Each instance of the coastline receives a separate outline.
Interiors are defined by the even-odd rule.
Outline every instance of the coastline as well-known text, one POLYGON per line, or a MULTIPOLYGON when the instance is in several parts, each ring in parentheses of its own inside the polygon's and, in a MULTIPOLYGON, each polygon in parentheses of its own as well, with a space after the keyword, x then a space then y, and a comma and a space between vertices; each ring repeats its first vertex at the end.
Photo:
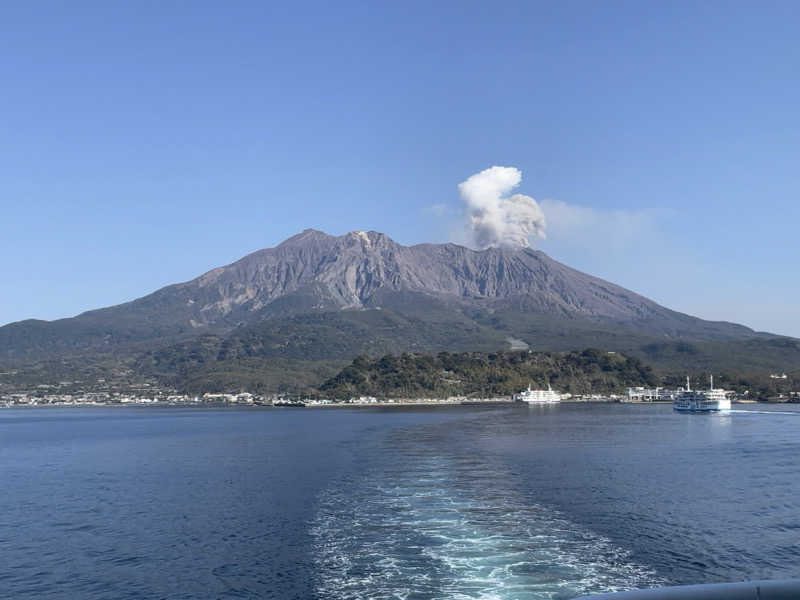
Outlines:
MULTIPOLYGON (((40 403, 0 404, 0 409, 29 408, 71 408, 84 407, 137 408, 149 407, 158 408, 250 408, 254 409, 273 408, 354 408, 429 407, 479 406, 538 406, 566 404, 614 404, 637 405, 671 405, 671 401, 620 401, 615 399, 601 398, 563 400, 557 403, 549 404, 528 403, 507 398, 475 399, 418 399, 405 398, 378 401, 332 402, 308 401, 301 405, 291 406, 284 406, 258 402, 248 403, 204 402, 182 402, 104 403, 99 402, 73 403, 40 403)), ((761 402, 754 400, 735 400, 732 404, 778 404, 774 402, 761 402)))

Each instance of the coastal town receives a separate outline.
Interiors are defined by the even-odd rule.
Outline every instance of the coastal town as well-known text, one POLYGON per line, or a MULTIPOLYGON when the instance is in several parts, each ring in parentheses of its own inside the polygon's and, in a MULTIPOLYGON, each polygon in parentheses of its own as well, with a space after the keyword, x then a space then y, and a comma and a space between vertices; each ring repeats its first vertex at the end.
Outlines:
MULTIPOLYGON (((247 392, 188 394, 179 393, 175 390, 143 384, 137 388, 123 391, 81 391, 60 392, 49 386, 41 386, 30 390, 0 391, 0 408, 19 406, 169 406, 263 406, 286 407, 309 406, 388 406, 423 405, 497 405, 511 403, 518 399, 514 396, 485 397, 453 396, 442 398, 380 398, 373 396, 362 396, 346 398, 329 398, 311 397, 294 394, 259 394, 247 392)), ((623 394, 560 394, 560 400, 567 402, 621 403, 672 403, 683 389, 631 387, 623 394)), ((800 403, 800 391, 794 391, 767 398, 751 398, 749 392, 740 393, 729 391, 725 395, 733 402, 800 403)))
MULTIPOLYGON (((379 406, 426 405, 494 405, 505 404, 515 401, 515 396, 454 395, 443 397, 379 397, 371 395, 363 395, 347 397, 324 397, 297 392, 271 393, 253 393, 245 391, 212 392, 189 394, 151 382, 138 383, 134 385, 100 380, 92 383, 83 383, 79 381, 63 381, 53 384, 42 384, 29 388, 4 386, 0 381, 0 407, 27 406, 264 406, 286 407, 307 406, 379 406)), ((627 396, 621 394, 594 394, 576 395, 562 393, 559 398, 565 401, 588 402, 624 402, 627 396)))
POLYGON ((206 393, 199 395, 180 394, 174 391, 155 388, 147 391, 133 392, 88 392, 66 393, 44 393, 34 390, 0 394, 0 407, 27 406, 131 406, 135 405, 152 406, 273 406, 278 407, 356 405, 417 405, 496 404, 512 402, 512 397, 472 398, 461 396, 454 396, 446 398, 393 398, 379 399, 373 396, 362 396, 343 399, 315 398, 301 396, 276 394, 255 394, 247 392, 231 393, 206 393))

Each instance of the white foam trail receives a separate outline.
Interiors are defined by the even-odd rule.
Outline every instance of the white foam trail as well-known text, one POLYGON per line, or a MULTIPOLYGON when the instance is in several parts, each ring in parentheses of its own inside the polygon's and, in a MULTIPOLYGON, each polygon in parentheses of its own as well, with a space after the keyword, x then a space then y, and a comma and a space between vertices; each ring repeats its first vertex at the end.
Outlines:
POLYGON ((316 542, 319 597, 340 599, 425 597, 454 599, 567 598, 596 591, 614 591, 662 583, 652 570, 632 562, 629 553, 615 546, 611 541, 574 524, 547 507, 529 504, 502 484, 507 475, 477 470, 473 459, 467 467, 470 473, 459 473, 459 462, 440 457, 401 457, 402 467, 391 471, 369 470, 359 482, 343 482, 328 489, 319 500, 319 515, 312 529, 316 542))
POLYGON ((724 412, 727 414, 748 414, 771 415, 783 415, 800 416, 800 412, 784 411, 768 411, 746 410, 732 409, 724 412))

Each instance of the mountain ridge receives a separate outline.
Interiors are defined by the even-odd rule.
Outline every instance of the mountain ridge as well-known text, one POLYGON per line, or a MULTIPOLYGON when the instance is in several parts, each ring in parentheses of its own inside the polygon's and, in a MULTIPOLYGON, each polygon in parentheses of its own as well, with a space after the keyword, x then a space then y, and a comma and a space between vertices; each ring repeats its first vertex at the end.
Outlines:
POLYGON ((496 248, 474 250, 451 243, 403 246, 379 231, 352 231, 339 237, 308 228, 273 247, 257 250, 227 265, 217 267, 187 281, 169 285, 140 298, 55 321, 26 320, 0 327, 0 360, 18 362, 73 355, 138 356, 139 364, 158 365, 163 370, 185 361, 181 354, 202 356, 204 361, 302 357, 349 359, 359 352, 507 349, 511 338, 539 350, 568 350, 594 346, 648 354, 643 348, 653 348, 654 356, 681 356, 680 344, 728 345, 741 340, 787 339, 723 321, 707 321, 666 308, 641 295, 558 262, 539 250, 496 248))

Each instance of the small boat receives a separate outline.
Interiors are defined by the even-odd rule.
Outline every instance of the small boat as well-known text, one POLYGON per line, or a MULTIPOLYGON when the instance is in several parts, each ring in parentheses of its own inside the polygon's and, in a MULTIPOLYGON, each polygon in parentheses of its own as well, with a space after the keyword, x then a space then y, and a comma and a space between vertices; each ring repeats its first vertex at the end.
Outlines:
POLYGON ((713 386, 713 375, 711 375, 710 382, 710 386, 708 390, 691 390, 688 375, 686 388, 677 395, 673 402, 673 410, 681 412, 712 412, 727 411, 731 409, 731 401, 726 395, 725 390, 720 388, 715 389, 713 386))
POLYGON ((514 400, 533 404, 548 404, 559 403, 561 400, 561 396, 560 392, 554 391, 548 383, 548 390, 532 390, 530 386, 522 392, 514 396, 514 400))

